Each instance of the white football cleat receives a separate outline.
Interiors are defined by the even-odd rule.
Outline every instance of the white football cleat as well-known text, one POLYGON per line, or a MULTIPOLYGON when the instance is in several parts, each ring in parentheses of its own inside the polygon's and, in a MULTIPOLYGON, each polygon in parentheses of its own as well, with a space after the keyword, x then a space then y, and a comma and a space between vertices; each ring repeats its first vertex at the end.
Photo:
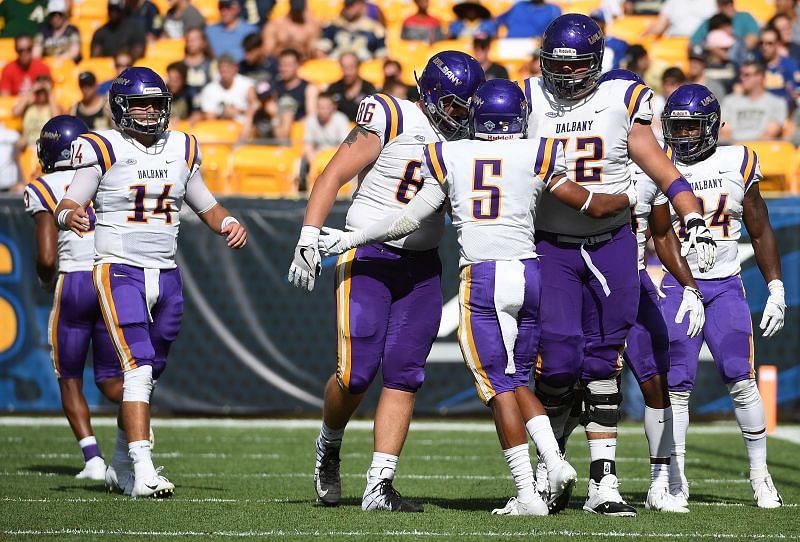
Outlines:
POLYGON ((154 476, 149 479, 135 479, 131 495, 134 498, 168 498, 173 495, 175 487, 167 478, 159 474, 161 468, 159 468, 154 476))
POLYGON ((536 490, 543 500, 547 501, 550 492, 547 468, 541 456, 537 456, 537 463, 535 473, 535 484, 536 490))
POLYGON ((754 492, 754 498, 759 508, 771 509, 781 507, 783 503, 782 498, 775 487, 769 474, 766 477, 750 481, 754 492))
POLYGON ((92 458, 87 463, 86 461, 84 468, 74 477, 77 479, 86 479, 102 481, 105 479, 106 466, 102 457, 97 456, 92 458))
POLYGON ((674 496, 670 494, 668 486, 652 486, 649 488, 645 502, 646 509, 660 512, 683 513, 688 513, 689 509, 685 505, 681 504, 679 497, 674 496))
POLYGON ((134 478, 129 464, 124 466, 115 466, 110 463, 105 472, 105 481, 107 489, 111 492, 119 493, 130 496, 133 488, 134 478))
POLYGON ((584 511, 603 515, 619 517, 631 517, 636 516, 636 510, 625 502, 618 490, 618 480, 616 476, 612 474, 606 474, 598 484, 590 478, 587 499, 583 507, 584 511))
POLYGON ((501 508, 493 509, 491 513, 495 515, 530 516, 548 516, 548 507, 544 500, 537 494, 532 501, 523 503, 515 497, 510 498, 505 507, 501 508))
POLYGON ((676 503, 684 507, 688 506, 689 492, 688 485, 680 485, 682 486, 673 487, 671 486, 669 491, 671 496, 674 498, 676 503))
POLYGON ((151 453, 154 449, 155 445, 155 435, 152 426, 152 424, 149 431, 149 437, 150 447, 151 453))
POLYGON ((574 468, 563 458, 559 465, 547 473, 549 492, 547 500, 546 500, 550 513, 556 513, 564 509, 568 506, 571 495, 577 480, 577 474, 574 468))
POLYGON ((371 486, 368 485, 362 499, 362 510, 367 511, 384 510, 382 511, 416 513, 423 512, 423 506, 415 501, 409 499, 403 498, 393 486, 392 480, 388 479, 379 479, 378 482, 371 486))

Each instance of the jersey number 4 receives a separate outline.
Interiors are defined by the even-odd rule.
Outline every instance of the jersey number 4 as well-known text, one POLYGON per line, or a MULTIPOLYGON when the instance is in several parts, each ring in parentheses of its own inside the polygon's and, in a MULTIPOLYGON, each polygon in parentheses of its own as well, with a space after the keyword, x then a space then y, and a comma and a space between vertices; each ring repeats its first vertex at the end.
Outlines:
MULTIPOLYGON (((710 222, 707 224, 710 228, 714 227, 721 228, 723 237, 729 237, 729 229, 731 221, 731 216, 727 211, 727 206, 728 194, 720 194, 717 205, 710 222)), ((701 215, 706 216, 706 209, 705 200, 701 197, 697 197, 698 203, 701 209, 701 215)), ((684 225, 681 225, 678 235, 682 240, 688 240, 688 235, 684 225)))
MULTIPOLYGON (((148 223, 149 219, 145 207, 145 202, 147 189, 147 185, 134 185, 129 187, 130 191, 134 192, 134 205, 133 214, 127 217, 128 223, 148 223)), ((173 210, 170 202, 165 202, 169 196, 172 184, 165 184, 162 192, 156 201, 156 204, 151 213, 153 215, 164 215, 164 220, 166 224, 172 224, 172 214, 173 210)))

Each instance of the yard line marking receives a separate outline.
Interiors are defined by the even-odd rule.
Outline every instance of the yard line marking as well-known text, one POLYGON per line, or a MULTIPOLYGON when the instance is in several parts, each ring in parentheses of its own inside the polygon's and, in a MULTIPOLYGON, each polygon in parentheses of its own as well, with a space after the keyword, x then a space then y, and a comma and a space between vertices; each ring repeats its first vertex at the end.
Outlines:
POLYGON ((800 444, 800 427, 786 426, 780 426, 776 428, 776 432, 769 436, 797 444, 800 444))
MULTIPOLYGON (((174 498, 158 500, 159 502, 194 503, 217 503, 224 504, 255 503, 259 504, 268 503, 288 503, 298 499, 283 498, 263 499, 240 499, 218 498, 209 497, 207 498, 174 498)), ((129 498, 116 494, 110 494, 110 498, 101 498, 97 497, 83 498, 53 498, 49 497, 39 498, 15 497, 3 497, 0 502, 39 503, 85 503, 108 502, 117 498, 123 498, 127 500, 129 498)), ((308 498, 309 503, 314 501, 308 498)))

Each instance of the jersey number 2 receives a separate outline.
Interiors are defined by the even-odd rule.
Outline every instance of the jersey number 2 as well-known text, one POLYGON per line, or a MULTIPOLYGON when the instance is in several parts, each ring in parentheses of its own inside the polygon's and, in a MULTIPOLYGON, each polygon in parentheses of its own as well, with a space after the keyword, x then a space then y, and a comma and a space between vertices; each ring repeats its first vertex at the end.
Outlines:
MULTIPOLYGON (((591 162, 596 162, 604 159, 604 143, 602 137, 592 136, 587 137, 579 137, 575 139, 576 145, 576 150, 585 154, 575 159, 574 172, 572 177, 576 183, 602 183, 602 165, 592 165, 591 162)), ((570 138, 560 138, 566 154, 570 138)))

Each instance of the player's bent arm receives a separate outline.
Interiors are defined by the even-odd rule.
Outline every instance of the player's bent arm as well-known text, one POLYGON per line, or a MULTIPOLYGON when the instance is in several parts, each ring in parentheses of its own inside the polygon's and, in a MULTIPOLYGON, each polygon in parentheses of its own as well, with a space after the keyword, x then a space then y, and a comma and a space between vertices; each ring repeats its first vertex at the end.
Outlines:
POLYGON ((205 184, 198 169, 196 169, 187 182, 185 201, 198 215, 203 222, 215 233, 226 236, 228 247, 237 249, 244 247, 247 240, 247 233, 244 227, 223 206, 218 203, 205 184))
POLYGON ((653 206, 649 219, 649 227, 657 255, 664 266, 676 279, 682 286, 697 289, 697 285, 692 275, 691 269, 685 259, 681 254, 681 245, 672 226, 668 204, 653 206))
MULTIPOLYGON (((593 193, 582 186, 567 179, 565 174, 553 176, 548 186, 548 190, 563 203, 593 218, 602 218, 614 216, 636 203, 628 193, 616 194, 593 193)), ((631 192, 635 198, 635 190, 631 192)))
POLYGON ((61 230, 70 230, 82 237, 85 232, 89 230, 90 224, 89 218, 86 208, 90 203, 98 189, 102 177, 99 166, 93 165, 77 169, 64 197, 59 203, 54 213, 56 224, 61 230))
POLYGON ((380 139, 376 134, 357 124, 339 147, 336 153, 315 182, 307 205, 303 225, 320 228, 324 223, 340 188, 378 158, 381 151, 380 139))
POLYGON ((56 272, 57 250, 57 230, 53 216, 46 212, 38 212, 33 216, 35 223, 35 235, 37 248, 36 267, 37 275, 42 285, 49 285, 51 282, 56 272))
POLYGON ((757 264, 765 281, 769 283, 774 280, 781 280, 781 263, 775 235, 769 220, 768 208, 761 194, 757 183, 754 183, 746 192, 743 202, 743 221, 750 236, 757 264))

